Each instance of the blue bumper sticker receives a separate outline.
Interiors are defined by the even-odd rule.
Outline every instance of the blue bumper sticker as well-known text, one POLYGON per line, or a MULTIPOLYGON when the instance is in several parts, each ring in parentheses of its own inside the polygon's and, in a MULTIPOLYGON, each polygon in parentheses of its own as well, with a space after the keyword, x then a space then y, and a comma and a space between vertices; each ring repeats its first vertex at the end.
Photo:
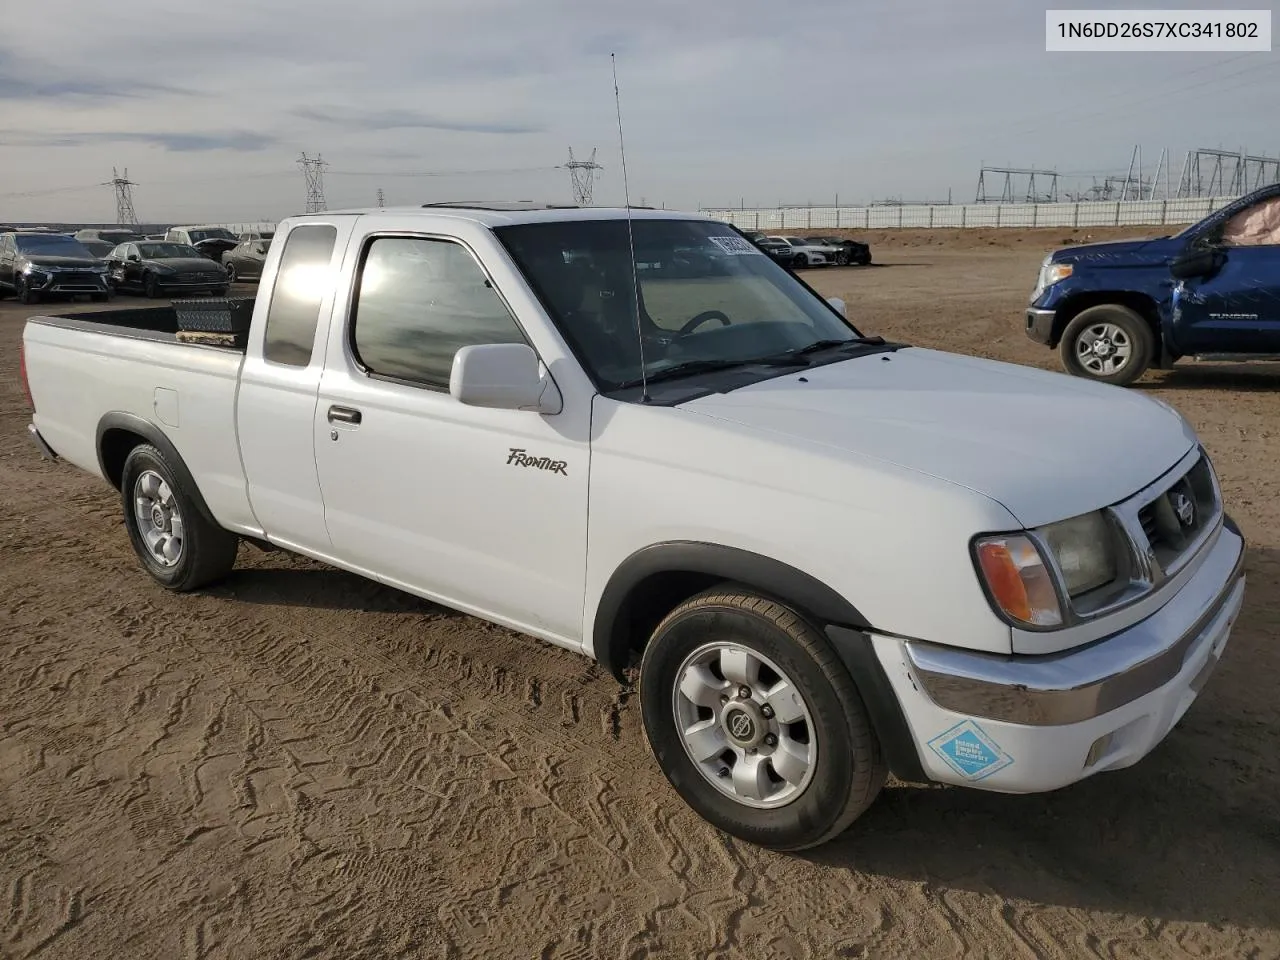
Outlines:
POLYGON ((929 747, 960 775, 970 781, 981 780, 1010 765, 1015 761, 973 720, 965 720, 929 741, 929 747))

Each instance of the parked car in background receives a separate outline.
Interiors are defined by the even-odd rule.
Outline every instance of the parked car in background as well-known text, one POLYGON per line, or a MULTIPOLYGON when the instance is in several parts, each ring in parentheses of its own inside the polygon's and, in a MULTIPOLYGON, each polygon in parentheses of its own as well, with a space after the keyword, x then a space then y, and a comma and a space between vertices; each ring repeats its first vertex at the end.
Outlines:
POLYGON ((109 250, 122 243, 142 238, 137 231, 122 227, 115 228, 85 228, 75 232, 74 238, 84 243, 91 241, 96 242, 104 242, 109 244, 109 250))
POLYGON ((164 234, 167 241, 189 245, 197 249, 201 255, 220 263, 225 252, 235 247, 240 242, 240 238, 226 227, 216 225, 173 226, 164 234))
POLYGON ((108 267, 78 240, 68 235, 36 232, 10 232, 0 236, 0 298, 12 293, 24 304, 35 303, 46 297, 88 295, 95 301, 107 301, 111 292, 107 279, 108 267))
POLYGON ((259 234, 257 235, 243 235, 240 243, 223 255, 222 261, 229 282, 256 280, 261 277, 264 264, 271 245, 273 234, 259 234))
POLYGON ((97 239, 82 239, 78 241, 98 259, 105 259, 117 245, 105 240, 97 239))
POLYGON ((792 255, 792 265, 798 267, 808 267, 829 265, 834 263, 837 251, 834 247, 812 244, 809 240, 799 237, 773 236, 768 239, 782 242, 790 246, 792 255))
POLYGON ((219 296, 225 295, 228 284, 226 272, 190 245, 164 241, 140 241, 121 244, 111 254, 109 259, 111 282, 116 289, 138 291, 151 298, 177 293, 204 291, 219 296))
POLYGON ((842 265, 848 264, 865 265, 871 263, 871 255, 869 245, 855 240, 838 237, 808 237, 809 241, 818 246, 829 246, 836 249, 836 263, 842 265))
POLYGON ((782 240, 768 237, 763 237, 755 242, 756 246, 776 261, 784 265, 793 265, 797 259, 793 246, 782 240))
POLYGON ((1025 315, 1025 330, 1030 339, 1061 351, 1062 365, 1070 374, 1117 385, 1129 385, 1151 366, 1166 369, 1183 357, 1227 361, 1262 359, 1280 360, 1280 185, 1271 185, 1240 199, 1171 237, 1089 244, 1061 249, 1045 257, 1025 315))

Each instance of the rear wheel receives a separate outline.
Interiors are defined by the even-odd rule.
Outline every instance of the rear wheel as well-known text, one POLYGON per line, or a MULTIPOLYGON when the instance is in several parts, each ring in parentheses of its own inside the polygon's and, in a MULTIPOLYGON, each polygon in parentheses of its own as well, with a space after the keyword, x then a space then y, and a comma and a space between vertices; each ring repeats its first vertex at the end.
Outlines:
POLYGON ((190 491, 185 490, 162 453, 154 446, 142 443, 131 451, 124 464, 121 489, 126 528, 132 545, 147 572, 166 588, 179 592, 193 590, 224 578, 233 567, 238 545, 238 537, 206 519, 196 506, 190 491))
POLYGON ((820 632, 796 611, 748 591, 726 586, 708 591, 680 605, 660 623, 642 657, 639 693, 644 724, 654 755, 676 791, 701 816, 726 833, 770 849, 791 850, 813 847, 837 836, 872 803, 888 775, 874 733, 850 675, 820 632))
POLYGON ((1126 386, 1138 379, 1150 365, 1156 346, 1153 331, 1143 317, 1130 308, 1115 304, 1105 304, 1086 309, 1076 316, 1064 331, 1060 347, 1064 368, 1071 374, 1118 386, 1126 386))

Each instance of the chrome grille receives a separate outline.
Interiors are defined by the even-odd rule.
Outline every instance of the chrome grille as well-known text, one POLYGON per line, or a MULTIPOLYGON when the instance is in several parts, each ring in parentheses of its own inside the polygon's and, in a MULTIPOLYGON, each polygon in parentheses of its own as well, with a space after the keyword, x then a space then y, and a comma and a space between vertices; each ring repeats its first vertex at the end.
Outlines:
POLYGON ((1202 456, 1195 464, 1138 511, 1138 518, 1152 553, 1161 570, 1168 572, 1182 564, 1186 555, 1209 525, 1216 522, 1221 507, 1207 458, 1202 456))

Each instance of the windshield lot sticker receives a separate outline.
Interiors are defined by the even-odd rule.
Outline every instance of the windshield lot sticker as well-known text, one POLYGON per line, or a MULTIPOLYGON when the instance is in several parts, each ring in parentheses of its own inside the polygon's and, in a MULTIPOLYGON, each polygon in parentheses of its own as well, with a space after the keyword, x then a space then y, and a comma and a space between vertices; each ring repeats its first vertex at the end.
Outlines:
POLYGON ((742 237, 732 236, 712 236, 707 238, 718 247, 724 253, 728 255, 749 255, 753 254, 764 255, 754 244, 742 237))
POLYGON ((1011 765, 1015 761, 973 720, 966 720, 929 741, 930 748, 961 776, 970 781, 981 780, 1011 765))

